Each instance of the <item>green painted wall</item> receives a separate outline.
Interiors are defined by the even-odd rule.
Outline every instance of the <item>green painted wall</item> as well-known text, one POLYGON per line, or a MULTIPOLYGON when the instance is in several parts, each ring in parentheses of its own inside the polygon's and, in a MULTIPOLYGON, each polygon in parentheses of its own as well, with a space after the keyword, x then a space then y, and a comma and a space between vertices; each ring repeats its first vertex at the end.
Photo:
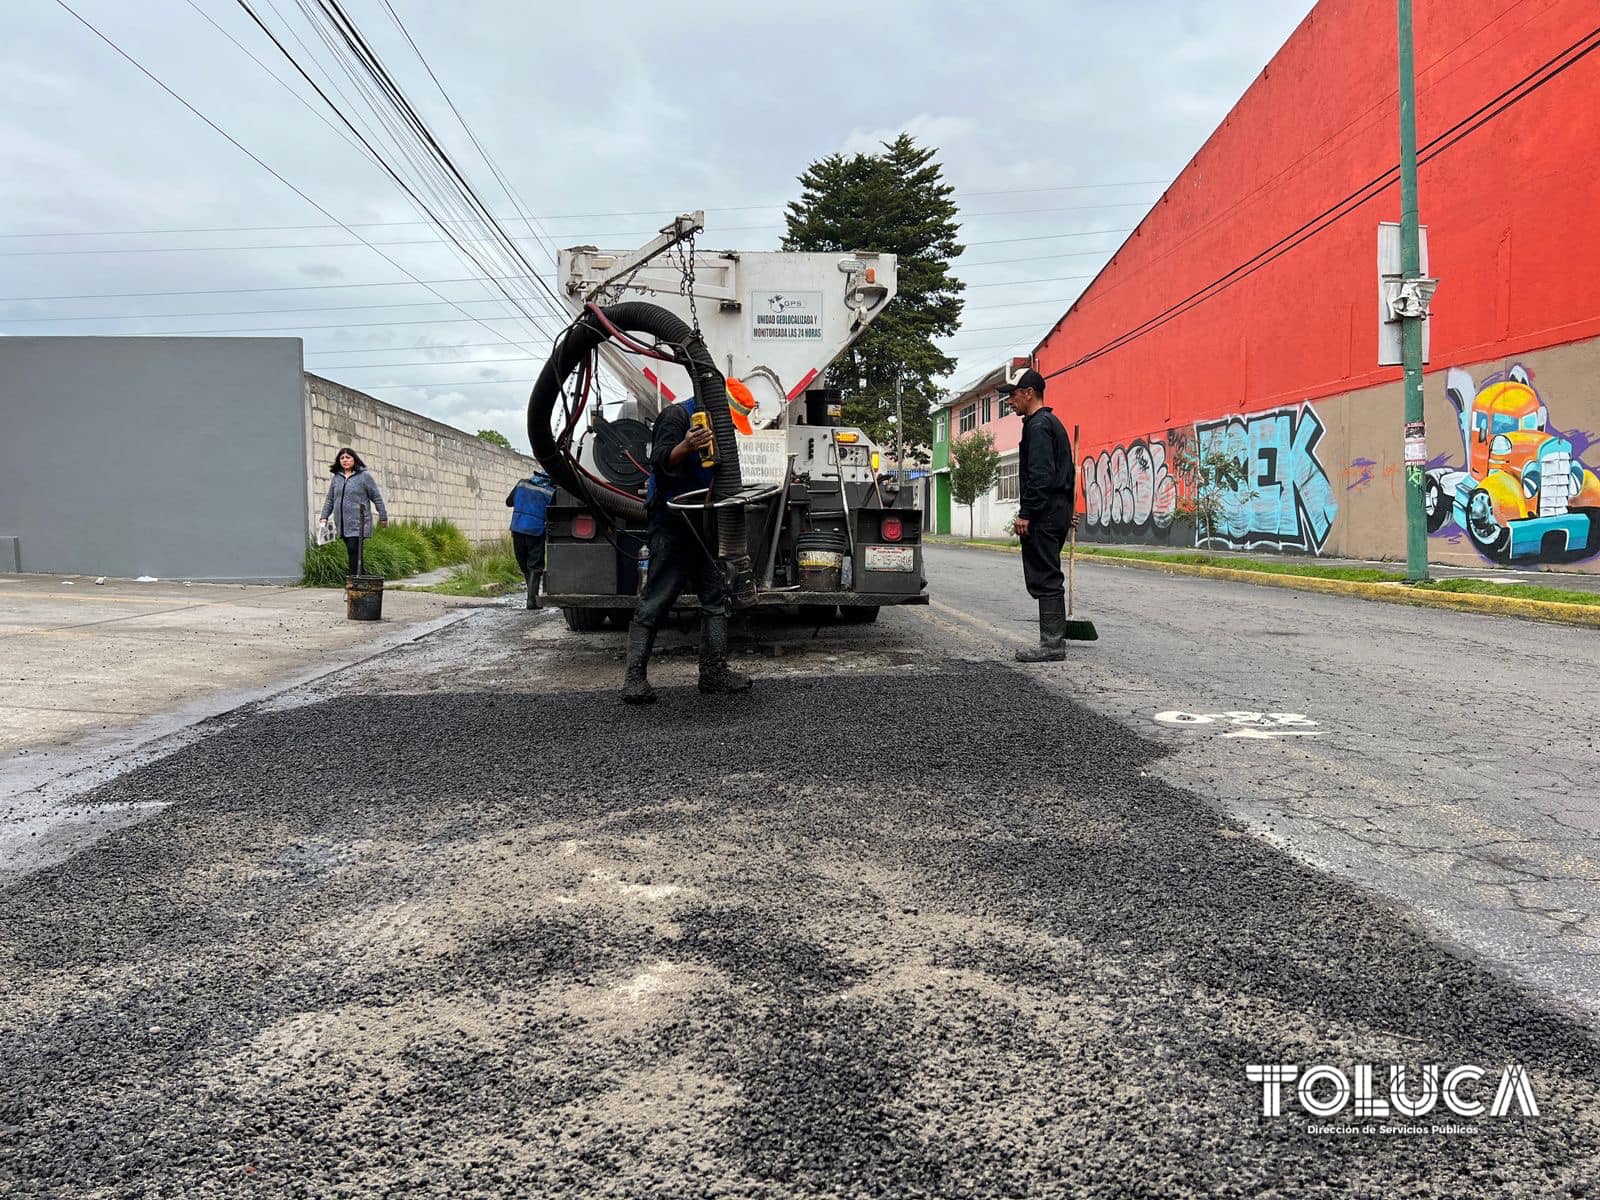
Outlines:
POLYGON ((948 410, 936 414, 934 425, 934 439, 932 449, 932 470, 937 471, 945 470, 949 468, 950 423, 950 414, 948 410))

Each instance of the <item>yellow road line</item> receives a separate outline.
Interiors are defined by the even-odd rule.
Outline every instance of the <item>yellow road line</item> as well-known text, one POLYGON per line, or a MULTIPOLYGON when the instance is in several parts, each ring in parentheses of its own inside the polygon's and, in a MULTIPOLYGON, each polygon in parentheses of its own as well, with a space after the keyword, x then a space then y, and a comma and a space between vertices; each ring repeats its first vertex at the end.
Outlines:
MULTIPOLYGON (((1414 588, 1401 583, 1378 583, 1284 575, 1188 563, 1122 558, 1110 555, 1085 556, 1086 564, 1105 565, 1246 583, 1263 586, 1334 594, 1409 606, 1453 609, 1571 625, 1600 628, 1600 607, 1513 597, 1444 592, 1414 588)), ((1017 555, 1019 548, 980 543, 952 543, 961 546, 1017 555)))

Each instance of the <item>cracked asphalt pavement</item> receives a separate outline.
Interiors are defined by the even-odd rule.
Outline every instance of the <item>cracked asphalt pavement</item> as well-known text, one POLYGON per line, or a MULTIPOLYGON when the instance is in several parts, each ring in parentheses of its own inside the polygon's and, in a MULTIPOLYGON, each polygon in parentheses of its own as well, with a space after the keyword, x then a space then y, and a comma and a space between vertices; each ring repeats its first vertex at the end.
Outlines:
MULTIPOLYGON (((664 703, 639 712, 615 704, 621 635, 568 636, 554 615, 487 609, 410 647, 217 721, 181 747, 77 798, 82 806, 166 805, 0 890, 0 1194, 35 1197, 266 1196, 753 1196, 1587 1195, 1600 1171, 1600 1061, 1592 1025, 1562 995, 1467 944, 1437 912, 1318 861, 1345 831, 1408 830, 1427 848, 1426 797, 1362 793, 1332 767, 1335 737, 1238 742, 1150 720, 1166 708, 1210 712, 1217 696, 1146 677, 1141 692, 1115 690, 1139 634, 1113 603, 1115 571, 1081 572, 1103 640, 1062 668, 1014 669, 995 660, 1024 608, 980 552, 930 554, 944 609, 888 612, 872 628, 769 624, 740 656, 759 684, 747 697, 696 694, 689 637, 670 637, 655 676, 664 703), (1289 1063, 1526 1065, 1542 1111, 1469 1121, 1465 1134, 1326 1134, 1287 1098, 1283 1117, 1265 1117, 1246 1064, 1289 1063), (1268 827, 1261 795, 1294 791, 1298 816, 1323 812, 1328 826, 1310 850, 1268 827)), ((1272 673, 1236 707, 1277 710, 1294 698, 1292 677, 1272 673)), ((1229 644, 1160 660, 1178 682, 1229 644)), ((1358 770, 1382 778, 1375 751, 1358 770)))

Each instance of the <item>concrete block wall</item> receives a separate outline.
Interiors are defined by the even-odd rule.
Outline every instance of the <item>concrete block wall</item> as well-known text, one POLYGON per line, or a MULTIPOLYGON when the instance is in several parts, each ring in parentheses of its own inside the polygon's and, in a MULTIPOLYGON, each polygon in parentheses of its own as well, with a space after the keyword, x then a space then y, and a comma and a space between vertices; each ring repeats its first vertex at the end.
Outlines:
POLYGON ((442 516, 454 521, 473 542, 495 539, 508 531, 510 512, 503 503, 516 481, 537 467, 534 458, 497 447, 469 433, 400 408, 318 376, 306 374, 304 387, 310 449, 308 473, 313 522, 326 497, 331 461, 341 446, 353 446, 376 478, 392 519, 427 520, 442 516))

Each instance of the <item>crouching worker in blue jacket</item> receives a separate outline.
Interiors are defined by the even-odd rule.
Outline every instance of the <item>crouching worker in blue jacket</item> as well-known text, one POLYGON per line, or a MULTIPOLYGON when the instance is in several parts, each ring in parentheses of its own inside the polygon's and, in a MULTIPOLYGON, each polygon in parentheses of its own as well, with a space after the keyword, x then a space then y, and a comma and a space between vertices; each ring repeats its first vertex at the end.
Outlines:
POLYGON ((620 697, 627 705, 652 704, 657 698, 646 674, 657 632, 684 586, 693 585, 699 603, 701 623, 698 688, 702 693, 736 693, 751 688, 751 678, 727 667, 730 600, 721 568, 706 549, 712 532, 695 526, 702 519, 668 507, 669 500, 712 486, 715 470, 701 465, 701 452, 713 443, 711 431, 692 426, 696 397, 665 407, 655 423, 652 434, 647 504, 649 527, 649 573, 644 594, 630 625, 625 683, 620 697))
POLYGON ((517 483, 506 499, 506 505, 513 510, 510 526, 516 560, 526 582, 526 607, 530 610, 538 608, 538 596, 545 563, 546 513, 554 493, 554 484, 544 472, 536 471, 517 483))

